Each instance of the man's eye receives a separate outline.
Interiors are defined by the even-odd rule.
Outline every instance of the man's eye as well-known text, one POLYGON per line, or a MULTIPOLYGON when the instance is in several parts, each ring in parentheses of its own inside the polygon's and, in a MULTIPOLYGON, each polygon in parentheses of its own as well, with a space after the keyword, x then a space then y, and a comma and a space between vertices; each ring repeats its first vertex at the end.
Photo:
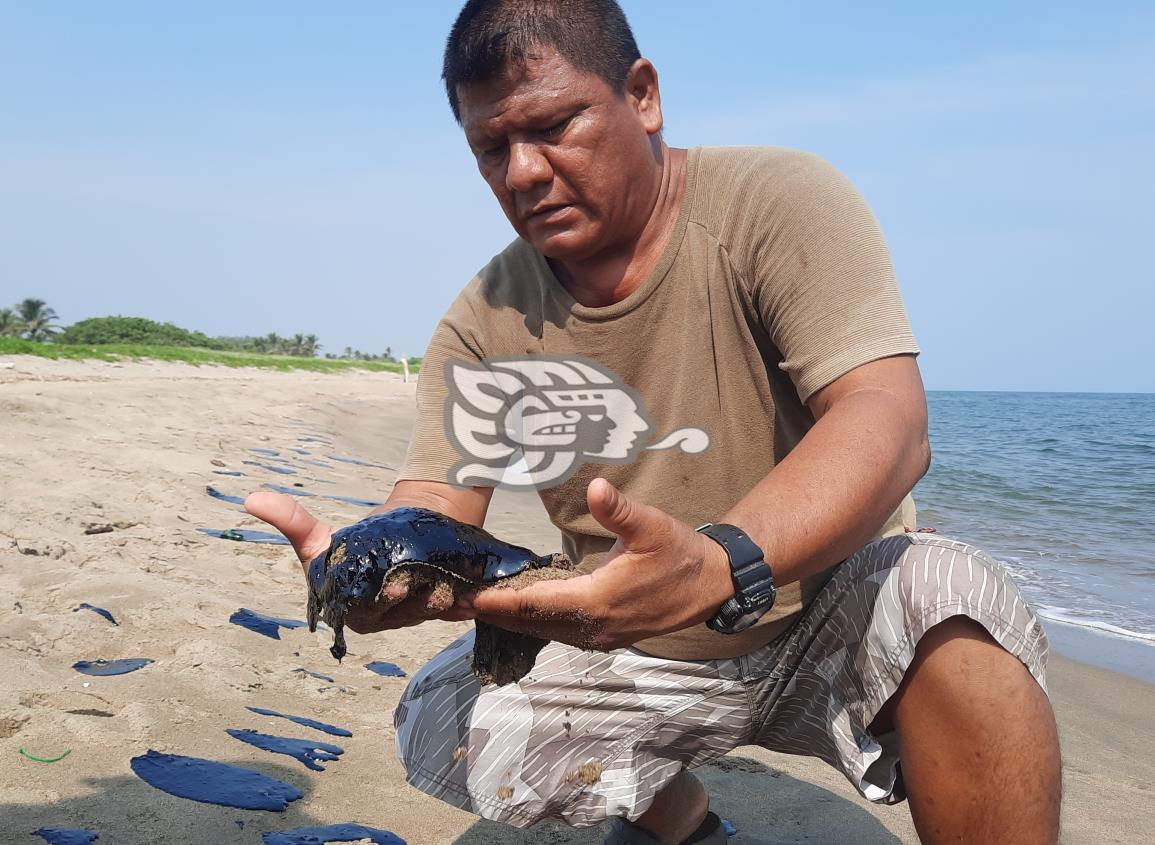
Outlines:
POLYGON ((571 122, 572 118, 566 118, 560 122, 546 129, 542 130, 540 134, 544 137, 553 138, 560 136, 571 122))

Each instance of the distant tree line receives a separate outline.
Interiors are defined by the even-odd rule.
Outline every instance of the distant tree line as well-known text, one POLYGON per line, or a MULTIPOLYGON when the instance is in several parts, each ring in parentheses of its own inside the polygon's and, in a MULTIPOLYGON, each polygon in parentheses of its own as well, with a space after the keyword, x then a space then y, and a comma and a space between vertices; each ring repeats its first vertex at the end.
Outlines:
POLYGON ((386 347, 383 354, 366 353, 354 348, 346 346, 342 355, 338 355, 331 353, 326 353, 325 357, 329 359, 376 361, 396 363, 397 359, 392 352, 391 347, 386 347))
MULTIPOLYGON (((11 308, 0 309, 0 336, 18 337, 33 341, 80 345, 143 345, 169 347, 194 347, 213 350, 302 357, 313 357, 319 354, 322 346, 315 334, 297 334, 285 338, 273 332, 263 336, 211 337, 199 331, 190 331, 170 323, 160 323, 145 318, 117 316, 90 318, 62 328, 56 322, 58 315, 41 299, 26 299, 11 308)), ((325 353, 327 359, 396 362, 390 346, 382 354, 366 353, 347 346, 342 354, 325 353)), ((411 363, 419 363, 420 358, 410 358, 411 363)))
POLYGON ((313 357, 317 355, 321 347, 316 335, 297 334, 292 337, 282 337, 275 333, 259 337, 246 336, 236 337, 219 337, 214 340, 224 345, 222 348, 238 351, 253 352, 262 354, 285 355, 303 357, 313 357))

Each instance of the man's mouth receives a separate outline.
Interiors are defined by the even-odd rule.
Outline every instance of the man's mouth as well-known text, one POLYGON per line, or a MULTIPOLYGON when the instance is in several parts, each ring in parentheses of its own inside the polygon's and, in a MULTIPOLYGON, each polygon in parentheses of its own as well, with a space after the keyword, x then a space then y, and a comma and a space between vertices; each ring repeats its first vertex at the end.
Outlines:
POLYGON ((561 215, 572 207, 568 204, 552 204, 538 207, 532 210, 527 218, 547 222, 553 218, 561 215))

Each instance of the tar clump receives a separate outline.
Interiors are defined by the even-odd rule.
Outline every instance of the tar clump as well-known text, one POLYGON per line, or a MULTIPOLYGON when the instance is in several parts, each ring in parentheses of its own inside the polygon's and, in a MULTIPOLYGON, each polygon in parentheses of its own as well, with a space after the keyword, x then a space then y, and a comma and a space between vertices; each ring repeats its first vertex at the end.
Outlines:
MULTIPOLYGON (((530 580, 570 577, 575 574, 571 561, 562 554, 538 556, 528 549, 504 543, 483 530, 422 508, 399 508, 363 520, 335 533, 328 551, 311 562, 308 575, 309 587, 308 619, 310 630, 315 630, 319 618, 334 628, 333 655, 340 660, 345 654, 344 621, 351 605, 373 603, 392 579, 403 578, 409 580, 411 596, 425 589, 454 592, 482 587, 516 587, 530 580)), ((483 683, 506 684, 519 680, 527 674, 547 641, 528 635, 506 631, 478 621, 472 669, 483 683)))

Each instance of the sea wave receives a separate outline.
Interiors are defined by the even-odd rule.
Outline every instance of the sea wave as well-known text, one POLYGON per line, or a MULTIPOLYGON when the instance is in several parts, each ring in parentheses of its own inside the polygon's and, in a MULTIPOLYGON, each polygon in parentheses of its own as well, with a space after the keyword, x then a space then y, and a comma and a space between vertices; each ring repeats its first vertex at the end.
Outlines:
POLYGON ((1081 618, 1070 613, 1067 609, 1044 606, 1036 606, 1036 615, 1048 620, 1092 630, 1107 635, 1139 642, 1155 647, 1155 635, 1131 630, 1108 623, 1093 619, 1081 618))
POLYGON ((935 457, 929 472, 915 491, 920 525, 935 526, 942 534, 970 542, 1003 562, 1030 603, 1050 622, 1068 624, 1112 638, 1120 649, 1126 641, 1155 647, 1155 554, 1150 543, 1155 514, 1155 395, 990 394, 934 393, 928 395, 935 457))

